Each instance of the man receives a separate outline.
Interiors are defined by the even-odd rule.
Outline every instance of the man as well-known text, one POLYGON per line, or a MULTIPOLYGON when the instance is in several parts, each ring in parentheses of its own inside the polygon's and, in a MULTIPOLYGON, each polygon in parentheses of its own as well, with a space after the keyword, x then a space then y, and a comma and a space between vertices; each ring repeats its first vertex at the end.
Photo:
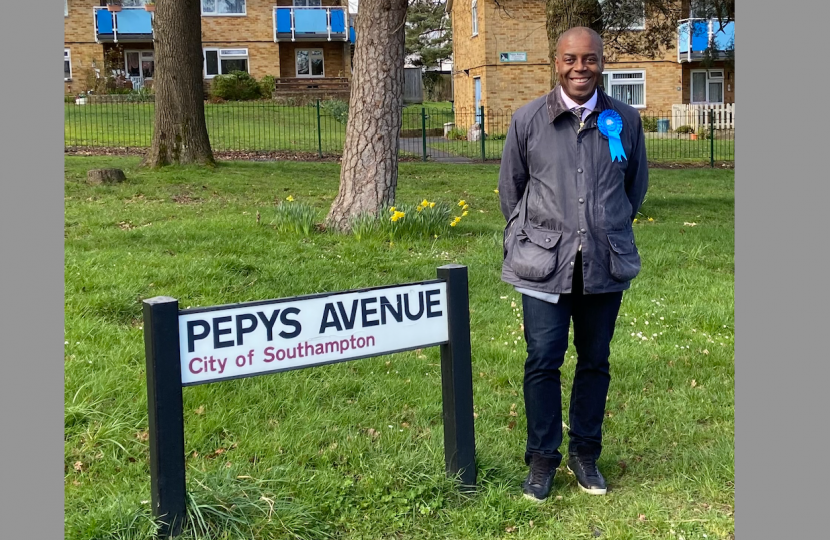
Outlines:
POLYGON ((559 81, 552 91, 515 111, 503 151, 499 181, 500 207, 506 219, 502 279, 522 293, 527 357, 525 365, 524 394, 528 429, 525 459, 531 470, 523 484, 523 495, 539 502, 549 496, 556 469, 561 464, 562 420, 560 373, 568 343, 569 326, 573 319, 574 343, 578 355, 569 408, 569 439, 567 464, 583 490, 591 494, 606 494, 606 482, 595 464, 601 452, 601 430, 610 379, 609 367, 610 345, 623 293, 640 270, 640 259, 634 240, 632 223, 646 195, 648 176, 644 135, 639 114, 631 107, 605 94, 598 86, 603 72, 603 43, 598 33, 580 26, 561 34, 554 59, 559 81))

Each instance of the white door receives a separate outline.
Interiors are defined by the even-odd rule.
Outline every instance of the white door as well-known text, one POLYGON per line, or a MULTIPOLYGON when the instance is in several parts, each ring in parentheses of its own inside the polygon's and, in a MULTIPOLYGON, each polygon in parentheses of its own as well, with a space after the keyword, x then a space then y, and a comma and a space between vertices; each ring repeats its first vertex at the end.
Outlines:
POLYGON ((146 79, 152 79, 154 74, 154 54, 152 50, 150 51, 125 51, 125 70, 127 76, 133 84, 133 89, 138 90, 142 88, 146 79))
POLYGON ((297 77, 324 77, 324 58, 322 49, 298 49, 296 52, 296 71, 297 77))

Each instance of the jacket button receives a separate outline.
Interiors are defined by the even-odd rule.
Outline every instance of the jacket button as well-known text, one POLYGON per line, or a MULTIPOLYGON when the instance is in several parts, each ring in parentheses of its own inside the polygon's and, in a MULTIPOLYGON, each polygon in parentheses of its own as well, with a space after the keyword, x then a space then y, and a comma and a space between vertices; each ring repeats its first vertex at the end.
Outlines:
POLYGON ((572 266, 574 266, 574 261, 571 261, 570 264, 572 266))
POLYGON ((550 238, 546 238, 545 240, 546 242, 550 242, 551 241, 550 238))
POLYGON ((586 232, 586 231, 583 227, 579 232, 583 234, 587 233, 586 232))
POLYGON ((634 245, 634 240, 633 239, 630 241, 632 245, 633 243, 634 245))
POLYGON ((579 203, 584 203, 584 199, 582 198, 580 198, 578 199, 579 203))
POLYGON ((583 169, 582 168, 578 168, 577 171, 578 173, 582 173, 583 171, 583 169))

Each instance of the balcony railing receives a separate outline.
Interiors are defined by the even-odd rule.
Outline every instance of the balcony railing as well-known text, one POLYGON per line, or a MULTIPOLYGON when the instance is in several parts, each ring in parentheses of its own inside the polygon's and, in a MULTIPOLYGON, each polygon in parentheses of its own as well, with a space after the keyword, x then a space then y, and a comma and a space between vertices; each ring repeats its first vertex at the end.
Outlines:
POLYGON ((678 62, 689 62, 703 59, 711 43, 712 47, 711 52, 715 57, 722 56, 724 52, 734 47, 734 22, 726 22, 722 24, 718 19, 685 19, 678 22, 678 62))
POLYGON ((94 7, 95 37, 96 42, 142 42, 153 41, 153 31, 152 22, 154 13, 146 11, 143 7, 125 7, 119 12, 109 12, 106 7, 94 7))
POLYGON ((347 13, 345 7, 278 7, 274 8, 274 41, 349 41, 350 33, 347 24, 347 13))

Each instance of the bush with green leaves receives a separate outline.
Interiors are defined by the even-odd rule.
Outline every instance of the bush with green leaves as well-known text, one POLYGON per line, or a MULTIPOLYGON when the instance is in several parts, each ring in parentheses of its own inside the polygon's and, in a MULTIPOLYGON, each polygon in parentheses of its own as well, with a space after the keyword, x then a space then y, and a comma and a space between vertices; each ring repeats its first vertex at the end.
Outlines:
POLYGON ((642 116, 642 127, 645 132, 656 132, 658 129, 658 118, 653 116, 642 116))
POLYGON ((260 81, 260 90, 261 96, 265 98, 269 98, 273 95, 275 88, 275 84, 276 78, 272 75, 264 75, 260 81))
POLYGON ((369 238, 382 238, 389 241, 405 238, 436 238, 447 234, 452 227, 456 227, 468 213, 469 205, 463 200, 459 202, 456 208, 448 203, 440 201, 436 202, 425 199, 419 203, 415 204, 403 203, 385 209, 377 215, 366 213, 353 217, 350 223, 350 230, 357 240, 369 238), (453 209, 457 210, 458 215, 453 217, 453 209))
POLYGON ((453 128, 447 132, 446 138, 452 140, 467 140, 467 131, 462 128, 453 128))
POLYGON ((494 134, 490 134, 486 135, 486 139, 491 140, 506 140, 508 134, 504 133, 492 133, 494 134))
POLYGON ((676 133, 692 133, 694 132, 694 128, 692 126, 688 125, 680 125, 682 126, 678 126, 675 130, 676 133))
POLYGON ((214 78, 210 86, 210 96, 232 101, 257 100, 262 96, 260 83, 244 71, 234 71, 225 75, 219 75, 214 78))
POLYGON ((321 102, 320 105, 323 110, 342 124, 347 124, 349 105, 346 101, 335 99, 330 99, 321 102))
POLYGON ((307 236, 313 231, 317 220, 317 212, 313 206, 305 202, 298 202, 294 200, 293 196, 289 196, 285 201, 282 201, 277 205, 274 220, 272 224, 279 233, 290 234, 297 234, 307 236))

